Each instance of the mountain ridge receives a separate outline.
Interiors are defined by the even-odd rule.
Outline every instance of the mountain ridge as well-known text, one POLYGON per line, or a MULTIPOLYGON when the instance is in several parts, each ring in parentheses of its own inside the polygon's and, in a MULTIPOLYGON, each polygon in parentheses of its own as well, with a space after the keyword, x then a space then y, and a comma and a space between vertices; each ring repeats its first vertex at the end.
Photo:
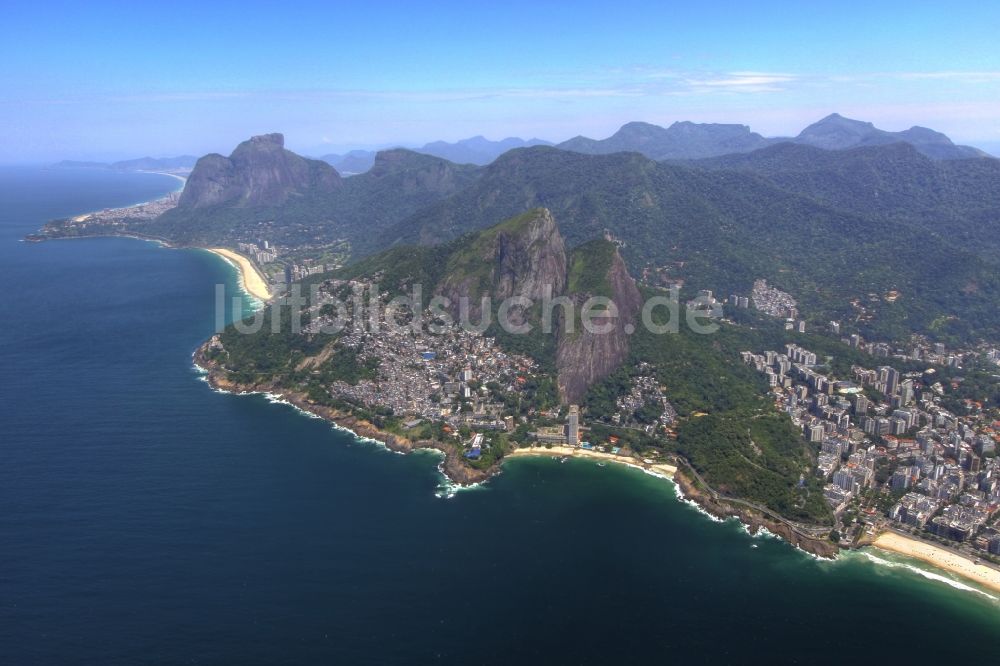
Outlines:
POLYGON ((712 158, 728 154, 747 153, 785 142, 809 145, 827 150, 845 150, 858 147, 903 142, 914 146, 924 155, 937 160, 946 160, 991 157, 975 147, 956 145, 946 135, 927 128, 915 126, 901 132, 890 132, 876 128, 873 123, 846 118, 837 113, 833 113, 804 128, 796 137, 766 137, 754 132, 747 125, 731 124, 695 123, 688 121, 678 121, 665 128, 651 123, 634 121, 625 124, 610 137, 598 140, 580 136, 558 144, 558 148, 586 154, 608 154, 616 152, 637 152, 657 161, 712 158))
MULTIPOLYGON (((454 142, 436 141, 428 143, 418 148, 399 148, 440 158, 458 164, 487 165, 508 150, 539 145, 552 145, 551 142, 536 138, 525 140, 518 137, 509 137, 494 142, 481 135, 472 137, 454 142)), ((343 154, 324 154, 320 159, 327 162, 343 173, 353 175, 363 173, 372 167, 378 154, 384 150, 353 150, 343 154)))

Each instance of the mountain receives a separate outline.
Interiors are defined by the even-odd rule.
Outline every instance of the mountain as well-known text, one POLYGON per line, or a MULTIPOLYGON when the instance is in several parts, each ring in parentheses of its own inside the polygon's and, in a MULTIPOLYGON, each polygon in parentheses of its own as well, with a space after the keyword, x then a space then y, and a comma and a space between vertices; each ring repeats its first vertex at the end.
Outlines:
POLYGON ((174 157, 160 158, 146 157, 109 163, 103 162, 64 160, 52 165, 55 168, 88 168, 111 169, 123 171, 182 171, 192 168, 197 161, 197 157, 186 155, 174 157))
POLYGON ((420 210, 460 191, 478 178, 481 172, 479 167, 455 164, 439 158, 403 149, 395 149, 377 152, 372 167, 367 172, 344 179, 343 186, 328 199, 325 212, 331 226, 331 232, 350 240, 354 256, 363 256, 384 247, 383 232, 420 210))
MULTIPOLYGON (((905 207, 888 216, 821 197, 819 192, 797 191, 750 170, 697 168, 654 161, 632 152, 592 156, 551 148, 537 147, 510 151, 485 168, 481 176, 464 189, 425 208, 381 235, 384 242, 441 244, 474 230, 486 228, 527 208, 546 207, 553 212, 570 249, 605 234, 622 242, 621 256, 634 271, 647 270, 663 282, 683 284, 688 290, 711 289, 719 293, 748 293, 755 279, 762 278, 797 297, 801 310, 816 320, 853 319, 864 334, 885 339, 903 339, 913 331, 962 337, 1000 333, 1000 316, 986 304, 1000 299, 1000 275, 995 258, 949 235, 949 226, 958 224, 954 217, 943 216, 936 234, 906 218, 905 207), (850 303, 859 299, 868 301, 862 319, 850 303), (877 296, 894 290, 906 297, 889 302, 877 296)), ((993 186, 988 174, 981 174, 963 190, 970 200, 984 202, 979 219, 993 219, 998 211, 986 190, 993 186)), ((954 178, 952 168, 917 156, 926 165, 943 167, 927 173, 944 187, 954 178)), ((794 145, 799 152, 817 149, 794 145)), ((895 178, 890 170, 880 177, 895 178)))
MULTIPOLYGON (((535 209, 480 232, 450 255, 446 264, 444 277, 434 292, 451 300, 453 316, 458 317, 460 299, 468 299, 471 306, 478 309, 483 296, 490 296, 497 304, 502 300, 514 297, 526 298, 539 303, 547 294, 551 297, 562 294, 565 287, 567 270, 565 245, 552 215, 547 209, 535 209)), ((518 323, 524 323, 525 312, 518 313, 518 323)))
POLYGON ((871 123, 846 118, 834 113, 805 128, 793 141, 798 143, 829 150, 842 150, 859 147, 901 142, 909 144, 928 157, 941 160, 962 159, 988 156, 984 152, 972 147, 955 145, 946 135, 927 128, 915 126, 902 132, 892 132, 878 129, 871 123))
POLYGON ((194 156, 185 155, 175 157, 159 158, 146 157, 135 159, 115 162, 110 165, 112 169, 128 171, 165 171, 190 169, 194 167, 198 158, 194 156))
POLYGON ((486 165, 492 162, 502 154, 512 149, 542 145, 551 145, 551 143, 537 138, 526 140, 519 138, 511 137, 498 141, 491 141, 482 136, 477 136, 452 143, 441 141, 429 143, 416 151, 435 156, 460 164, 486 165))
POLYGON ((752 131, 746 125, 726 124, 698 124, 686 121, 674 123, 668 128, 642 122, 631 122, 624 125, 613 135, 607 139, 597 140, 579 136, 557 145, 560 149, 587 154, 608 154, 616 152, 637 152, 655 160, 682 159, 693 159, 755 150, 768 145, 771 141, 752 131))
MULTIPOLYGON (((452 143, 441 141, 432 142, 411 151, 440 158, 456 164, 487 165, 503 153, 516 148, 552 144, 540 139, 525 140, 518 138, 508 138, 498 141, 491 141, 481 136, 477 136, 452 143)), ((329 154, 319 158, 334 166, 341 174, 349 175, 364 173, 374 165, 377 151, 354 150, 344 154, 329 154)))
POLYGON ((568 254, 554 216, 546 208, 536 208, 444 245, 436 252, 425 247, 403 246, 375 255, 344 271, 340 276, 353 278, 381 275, 380 288, 403 292, 405 285, 420 283, 424 291, 446 298, 453 321, 462 321, 462 302, 469 304, 465 320, 481 322, 483 298, 489 298, 491 328, 488 332, 511 350, 526 353, 555 371, 560 399, 565 404, 581 402, 591 386, 614 372, 629 355, 629 335, 634 330, 641 306, 640 293, 615 245, 605 239, 594 239, 568 254), (557 323, 547 331, 542 312, 543 301, 562 297, 568 298, 574 305, 572 320, 556 307, 557 323), (498 325, 500 304, 511 298, 531 300, 531 307, 513 303, 506 320, 513 326, 531 325, 531 333, 515 334, 498 325), (593 303, 594 316, 584 326, 579 314, 589 298, 605 299, 593 303), (401 255, 420 257, 418 266, 408 260, 400 261, 401 255))
POLYGON ((283 135, 275 133, 253 137, 240 144, 228 158, 218 154, 209 154, 198 160, 186 183, 178 205, 181 209, 201 208, 223 204, 241 206, 280 205, 292 195, 310 192, 329 192, 343 185, 339 174, 325 162, 305 159, 285 149, 283 135))
POLYGON ((187 181, 180 205, 135 231, 183 244, 235 246, 235 242, 265 240, 288 247, 328 245, 346 239, 357 257, 385 247, 382 232, 424 208, 461 190, 479 177, 480 167, 457 165, 438 158, 401 149, 378 152, 369 171, 343 180, 330 165, 300 157, 281 147, 279 134, 244 141, 228 159, 216 154, 203 157, 187 181))
POLYGON ((328 163, 343 175, 353 175, 363 173, 369 170, 375 162, 376 151, 360 150, 353 150, 345 154, 328 154, 319 158, 328 163))
POLYGON ((557 145, 560 149, 592 155, 619 152, 636 152, 655 160, 679 160, 700 159, 731 154, 752 152, 780 142, 792 142, 829 150, 839 150, 901 142, 912 145, 924 155, 937 160, 963 159, 989 156, 984 152, 972 147, 956 145, 944 134, 923 127, 914 127, 901 132, 890 132, 878 129, 871 123, 848 119, 834 113, 806 128, 795 138, 766 138, 752 131, 746 125, 728 124, 698 124, 690 122, 675 122, 668 128, 642 122, 631 122, 624 125, 608 139, 596 140, 579 136, 557 145))
POLYGON ((977 252, 987 258, 1000 255, 1000 159, 935 160, 911 144, 895 143, 832 151, 799 144, 782 143, 749 154, 731 155, 693 162, 704 168, 737 170, 761 175, 782 189, 804 195, 831 207, 875 219, 893 220, 954 245, 977 252))
POLYGON ((608 305, 599 309, 602 314, 591 319, 587 327, 575 318, 571 329, 567 319, 562 320, 557 344, 556 359, 557 383, 560 396, 565 403, 581 403, 592 385, 613 373, 628 358, 630 334, 634 331, 643 302, 634 280, 629 274, 624 261, 613 243, 604 239, 595 239, 576 248, 569 259, 567 294, 579 313, 591 298, 604 299, 608 305))

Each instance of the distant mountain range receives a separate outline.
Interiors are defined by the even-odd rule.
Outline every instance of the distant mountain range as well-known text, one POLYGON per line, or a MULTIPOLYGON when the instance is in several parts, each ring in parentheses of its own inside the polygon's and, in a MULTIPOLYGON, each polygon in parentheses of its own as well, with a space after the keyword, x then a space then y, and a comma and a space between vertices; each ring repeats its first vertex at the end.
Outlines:
POLYGON ((768 145, 773 141, 751 131, 746 125, 726 124, 698 124, 686 121, 674 123, 668 128, 642 122, 630 122, 623 126, 613 135, 607 139, 597 140, 579 136, 557 145, 560 149, 587 154, 609 154, 619 152, 637 152, 655 160, 692 159, 735 153, 749 152, 768 145))
POLYGON ((608 154, 616 152, 637 152, 655 160, 676 160, 699 159, 737 153, 746 153, 780 143, 796 143, 834 151, 866 146, 907 143, 930 158, 943 160, 987 157, 986 153, 973 147, 956 145, 944 134, 925 128, 916 126, 901 132, 891 132, 878 129, 871 123, 849 119, 834 113, 807 127, 795 138, 766 138, 752 131, 746 125, 726 124, 699 124, 688 122, 677 122, 666 128, 642 122, 628 123, 607 139, 595 140, 580 136, 559 144, 558 148, 586 154, 608 154))
POLYGON ((52 165, 56 168, 90 168, 109 169, 123 171, 166 171, 173 172, 189 170, 193 168, 198 159, 196 156, 183 155, 174 157, 158 158, 146 157, 109 163, 102 162, 65 160, 52 165))
MULTIPOLYGON (((933 160, 949 160, 990 157, 986 152, 970 146, 956 145, 943 133, 917 126, 900 132, 881 130, 869 122, 853 120, 834 113, 806 127, 796 137, 763 137, 745 125, 683 122, 675 122, 666 128, 646 122, 628 122, 608 138, 599 140, 578 136, 558 144, 535 138, 527 140, 511 137, 496 141, 477 136, 455 142, 435 141, 409 151, 441 158, 455 164, 486 166, 511 149, 539 146, 554 146, 563 150, 592 155, 601 155, 619 152, 635 152, 657 161, 685 161, 748 153, 781 143, 793 143, 832 151, 905 142, 933 160)), ((175 157, 157 158, 147 157, 109 163, 65 160, 52 166, 63 168, 97 168, 127 171, 159 171, 182 172, 192 169, 198 158, 189 154, 175 157)), ((318 158, 334 167, 341 176, 350 176, 366 172, 374 166, 379 150, 353 150, 342 154, 328 154, 318 158)))
POLYGON ((882 145, 900 142, 910 144, 923 154, 931 158, 944 160, 986 157, 986 153, 973 147, 956 145, 946 135, 927 128, 916 126, 900 132, 890 132, 876 128, 872 123, 849 119, 834 113, 804 129, 792 142, 808 145, 829 150, 842 150, 865 146, 882 145))
MULTIPOLYGON (((429 143, 420 148, 413 149, 414 152, 435 156, 457 164, 487 165, 502 154, 512 149, 540 145, 553 145, 541 139, 524 140, 513 136, 499 141, 492 141, 482 136, 477 136, 452 143, 441 141, 429 143)), ((354 150, 342 155, 336 154, 325 155, 320 158, 329 163, 344 175, 349 175, 366 172, 374 163, 377 151, 354 150)))

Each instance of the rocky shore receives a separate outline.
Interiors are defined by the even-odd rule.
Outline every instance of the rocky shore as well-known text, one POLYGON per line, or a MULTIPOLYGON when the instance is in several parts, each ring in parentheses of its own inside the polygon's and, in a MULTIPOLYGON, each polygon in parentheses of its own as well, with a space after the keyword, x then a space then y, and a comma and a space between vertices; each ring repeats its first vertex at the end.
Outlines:
POLYGON ((684 469, 679 469, 673 478, 685 498, 692 500, 708 513, 720 519, 735 517, 745 525, 752 535, 764 529, 790 543, 797 548, 820 557, 830 559, 834 558, 840 550, 838 546, 827 539, 807 535, 786 522, 774 519, 753 508, 719 499, 703 489, 699 485, 684 469))
MULTIPOLYGON (((406 453, 421 449, 436 450, 444 455, 440 470, 451 482, 463 487, 483 482, 501 472, 501 464, 497 463, 486 469, 473 468, 465 462, 461 450, 453 444, 432 440, 414 440, 380 429, 370 422, 354 415, 310 400, 304 393, 288 389, 275 383, 242 384, 232 381, 225 370, 204 355, 208 347, 208 342, 194 353, 194 363, 207 373, 206 379, 213 388, 232 393, 254 393, 274 395, 300 409, 351 431, 359 437, 378 441, 392 451, 406 453)), ((825 538, 818 538, 804 534, 787 523, 770 517, 750 507, 732 503, 718 498, 699 487, 698 483, 680 468, 671 475, 685 498, 695 502, 708 513, 722 519, 734 517, 740 520, 753 535, 764 529, 806 552, 825 558, 834 558, 839 551, 838 546, 825 538)))
POLYGON ((486 469, 473 468, 465 462, 461 452, 455 445, 434 440, 413 440, 381 429, 370 422, 354 415, 328 406, 315 403, 302 392, 290 390, 275 383, 242 384, 232 381, 224 370, 204 356, 204 345, 195 352, 194 363, 205 372, 209 385, 216 389, 236 394, 255 393, 274 395, 300 409, 351 431, 359 437, 379 442, 392 451, 406 453, 421 449, 437 450, 445 456, 440 467, 442 471, 450 481, 458 485, 467 486, 483 482, 500 472, 500 465, 496 464, 486 469))

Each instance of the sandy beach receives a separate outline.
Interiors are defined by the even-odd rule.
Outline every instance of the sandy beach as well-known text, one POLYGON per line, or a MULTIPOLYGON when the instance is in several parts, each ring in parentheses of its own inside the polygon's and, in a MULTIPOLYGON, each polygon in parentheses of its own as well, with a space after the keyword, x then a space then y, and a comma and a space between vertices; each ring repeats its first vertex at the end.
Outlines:
POLYGON ((271 293, 268 287, 267 282, 263 276, 249 259, 233 251, 222 248, 207 248, 208 251, 222 257, 236 266, 240 274, 240 283, 244 290, 255 298, 265 301, 271 299, 271 293))
POLYGON ((678 469, 674 466, 666 463, 652 464, 647 464, 636 458, 580 448, 565 446, 553 446, 549 448, 540 446, 528 448, 519 448, 512 451, 505 456, 507 458, 544 456, 549 457, 566 457, 583 458, 611 462, 641 469, 660 475, 671 478, 678 469))
POLYGON ((885 532, 878 536, 873 545, 877 548, 915 558, 946 571, 953 573, 994 591, 1000 592, 1000 570, 981 564, 977 565, 973 560, 948 550, 923 541, 906 537, 893 532, 885 532))

